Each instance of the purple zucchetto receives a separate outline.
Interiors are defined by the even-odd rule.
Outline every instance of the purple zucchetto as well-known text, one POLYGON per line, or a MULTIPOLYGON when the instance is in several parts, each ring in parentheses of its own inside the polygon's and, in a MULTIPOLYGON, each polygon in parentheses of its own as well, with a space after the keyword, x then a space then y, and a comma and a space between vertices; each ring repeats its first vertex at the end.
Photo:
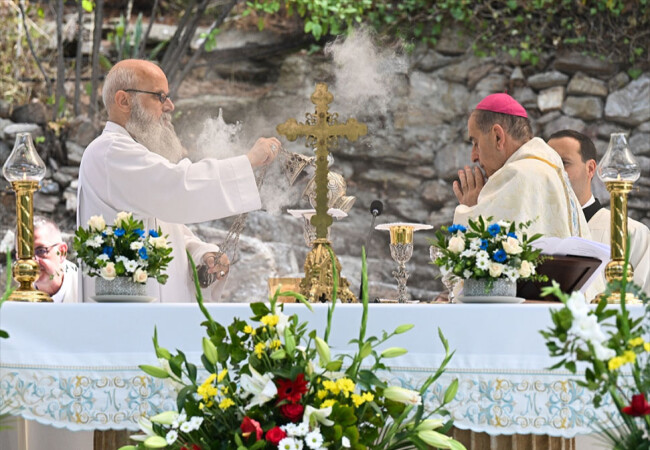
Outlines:
POLYGON ((497 93, 489 95, 479 102, 475 109, 489 111, 499 113, 527 118, 527 113, 523 106, 508 94, 504 93, 497 93))

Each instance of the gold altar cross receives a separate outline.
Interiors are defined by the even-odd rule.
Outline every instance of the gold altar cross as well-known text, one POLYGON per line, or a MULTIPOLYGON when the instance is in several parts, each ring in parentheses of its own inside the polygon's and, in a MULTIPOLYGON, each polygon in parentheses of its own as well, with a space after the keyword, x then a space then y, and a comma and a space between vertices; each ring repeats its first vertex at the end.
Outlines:
POLYGON ((311 101, 316 105, 315 114, 307 113, 306 123, 299 123, 293 118, 289 119, 284 123, 277 126, 278 133, 287 137, 288 141, 295 141, 300 135, 307 138, 306 146, 316 146, 316 172, 315 176, 316 190, 316 213, 311 219, 311 223, 316 227, 316 238, 323 239, 327 238, 327 230, 333 220, 331 216, 327 214, 328 206, 327 190, 328 176, 328 161, 329 147, 337 145, 339 137, 344 137, 351 141, 356 141, 359 137, 367 134, 367 126, 353 118, 349 119, 344 123, 338 123, 338 114, 329 112, 329 105, 333 100, 333 96, 328 90, 327 83, 318 83, 314 92, 311 97, 311 101))

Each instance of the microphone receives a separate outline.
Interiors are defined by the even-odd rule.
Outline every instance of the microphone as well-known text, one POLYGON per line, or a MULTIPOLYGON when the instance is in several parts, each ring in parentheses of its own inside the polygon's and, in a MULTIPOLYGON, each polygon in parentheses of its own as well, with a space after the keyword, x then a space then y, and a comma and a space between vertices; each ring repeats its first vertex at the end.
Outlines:
POLYGON ((370 209, 371 214, 373 215, 373 219, 382 214, 383 210, 383 204, 382 202, 378 200, 373 200, 375 201, 371 202, 370 209))

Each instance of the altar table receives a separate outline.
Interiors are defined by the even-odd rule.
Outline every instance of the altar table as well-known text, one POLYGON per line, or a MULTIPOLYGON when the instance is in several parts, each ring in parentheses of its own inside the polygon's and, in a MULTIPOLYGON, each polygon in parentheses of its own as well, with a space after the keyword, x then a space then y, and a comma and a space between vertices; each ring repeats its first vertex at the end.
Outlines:
MULTIPOLYGON (((13 414, 48 425, 73 430, 138 429, 137 421, 141 416, 175 408, 175 397, 165 381, 148 376, 137 367, 141 364, 158 365, 152 343, 154 328, 158 330, 159 345, 173 351, 180 348, 191 360, 200 361, 203 316, 196 304, 31 304, 7 302, 0 309, 0 328, 9 332, 11 338, 0 341, 0 403, 11 408, 13 414)), ((382 376, 392 384, 415 389, 438 367, 445 355, 436 330, 441 328, 455 353, 445 373, 430 389, 424 400, 426 404, 437 405, 447 387, 454 378, 459 378, 459 393, 449 406, 456 428, 495 435, 512 434, 540 434, 567 438, 592 432, 590 421, 603 419, 614 407, 608 404, 596 411, 592 404, 592 394, 575 383, 584 374, 572 375, 566 371, 546 369, 555 362, 549 356, 539 331, 551 325, 549 309, 558 305, 540 304, 513 305, 509 304, 459 305, 431 304, 372 304, 370 309, 366 336, 381 335, 382 329, 390 332, 403 323, 415 324, 414 330, 390 339, 387 346, 400 346, 409 349, 408 355, 387 360, 393 371, 382 376)), ((333 353, 353 349, 346 343, 358 336, 362 307, 358 304, 336 304, 330 341, 333 353)), ((285 314, 296 313, 322 334, 326 324, 327 304, 313 304, 314 312, 299 304, 285 304, 285 314)), ((228 326, 234 317, 246 319, 252 315, 248 304, 207 304, 214 319, 228 326)), ((633 316, 642 316, 642 306, 630 306, 633 316)))

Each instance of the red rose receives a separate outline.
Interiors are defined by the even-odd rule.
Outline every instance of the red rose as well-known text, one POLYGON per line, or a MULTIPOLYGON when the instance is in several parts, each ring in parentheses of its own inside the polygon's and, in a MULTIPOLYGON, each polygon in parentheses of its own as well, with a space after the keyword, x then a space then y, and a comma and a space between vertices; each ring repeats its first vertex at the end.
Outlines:
POLYGON ((307 392, 307 382, 304 378, 304 374, 300 373, 295 380, 285 379, 278 379, 277 382, 278 398, 281 400, 286 400, 292 403, 297 403, 303 394, 307 392))
POLYGON ((256 440, 260 440, 262 436, 263 432, 262 428, 258 422, 248 417, 244 417, 243 421, 240 427, 243 437, 248 438, 254 431, 256 436, 256 440))
POLYGON ((630 406, 622 407, 622 412, 628 415, 638 417, 650 414, 650 406, 646 400, 645 394, 641 394, 633 395, 632 400, 630 406))
POLYGON ((185 446, 183 446, 182 445, 181 450, 202 450, 201 447, 196 444, 192 444, 192 445, 191 449, 185 446))
POLYGON ((295 404, 289 403, 281 406, 280 409, 281 414, 292 422, 298 422, 302 417, 304 410, 303 406, 300 404, 295 404))
POLYGON ((281 428, 276 426, 268 431, 267 430, 266 437, 266 441, 274 445, 278 445, 280 441, 286 437, 287 437, 287 435, 281 428))

